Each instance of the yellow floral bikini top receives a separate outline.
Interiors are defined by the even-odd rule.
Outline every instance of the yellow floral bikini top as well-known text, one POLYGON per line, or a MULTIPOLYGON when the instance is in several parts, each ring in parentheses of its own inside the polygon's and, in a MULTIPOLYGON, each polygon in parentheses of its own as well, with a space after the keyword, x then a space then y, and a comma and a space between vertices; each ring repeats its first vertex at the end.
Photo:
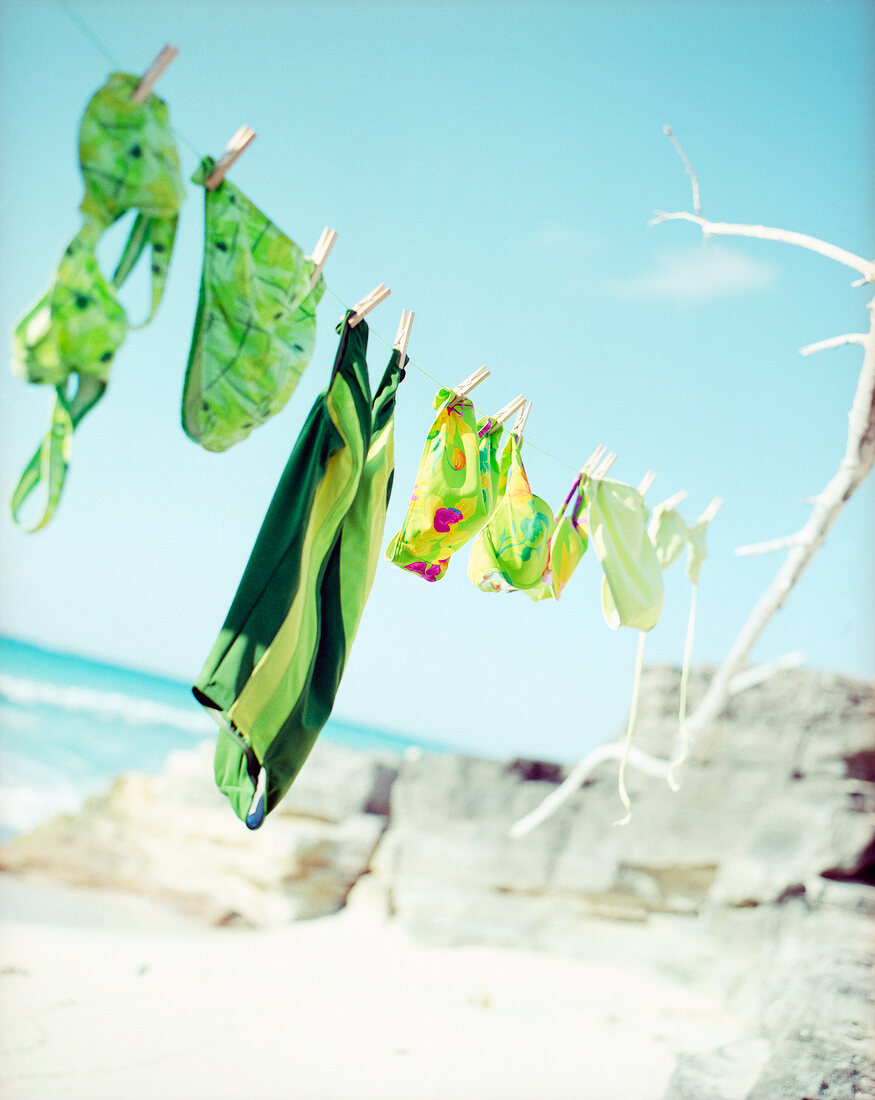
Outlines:
POLYGON ((446 571, 450 557, 476 535, 492 514, 499 499, 500 472, 498 458, 498 447, 503 433, 500 425, 487 416, 478 420, 469 397, 459 396, 452 390, 442 388, 435 397, 434 407, 438 412, 426 440, 408 510, 401 528, 391 541, 384 555, 388 561, 431 582, 441 579, 446 571))

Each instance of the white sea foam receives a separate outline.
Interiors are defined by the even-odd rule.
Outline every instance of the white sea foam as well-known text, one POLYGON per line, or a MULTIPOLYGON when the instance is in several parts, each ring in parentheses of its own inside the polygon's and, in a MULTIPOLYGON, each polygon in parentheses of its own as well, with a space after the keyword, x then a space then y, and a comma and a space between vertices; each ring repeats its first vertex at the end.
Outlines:
POLYGON ((215 727, 208 717, 194 702, 192 711, 147 699, 116 692, 107 692, 89 688, 59 685, 47 682, 0 674, 0 697, 20 706, 49 706, 64 710, 98 717, 107 720, 116 720, 131 725, 163 726, 197 735, 213 731, 215 727))

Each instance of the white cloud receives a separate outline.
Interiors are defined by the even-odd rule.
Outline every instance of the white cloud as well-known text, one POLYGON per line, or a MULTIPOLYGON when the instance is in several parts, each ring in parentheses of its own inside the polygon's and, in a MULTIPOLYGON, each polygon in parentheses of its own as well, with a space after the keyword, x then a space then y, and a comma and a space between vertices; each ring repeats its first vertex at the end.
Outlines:
POLYGON ((589 250, 590 244, 579 230, 570 226, 552 222, 547 222, 532 233, 528 240, 528 244, 537 252, 574 258, 578 258, 589 250))
POLYGON ((739 251, 708 245, 676 250, 662 253, 651 270, 640 275, 613 280, 609 287, 617 296, 633 298, 672 299, 680 301, 699 301, 726 295, 743 293, 765 289, 773 284, 778 270, 775 265, 754 259, 739 251))

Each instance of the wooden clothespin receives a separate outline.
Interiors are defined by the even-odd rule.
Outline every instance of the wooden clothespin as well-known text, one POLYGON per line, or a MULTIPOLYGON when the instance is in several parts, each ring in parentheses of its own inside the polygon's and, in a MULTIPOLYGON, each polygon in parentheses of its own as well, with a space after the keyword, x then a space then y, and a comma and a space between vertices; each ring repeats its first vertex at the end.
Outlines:
POLYGON ((652 486, 657 476, 655 472, 651 470, 647 470, 638 487, 637 491, 643 498, 646 494, 652 486))
POLYGON ((212 191, 216 190, 223 180, 227 172, 233 164, 237 160, 256 137, 255 132, 244 124, 237 130, 228 143, 224 152, 205 182, 205 187, 212 191))
POLYGON ((310 282, 311 290, 315 287, 330 252, 337 238, 337 232, 326 227, 323 230, 310 258, 314 262, 315 266, 310 282))
POLYGON ((592 475, 593 480, 599 481, 605 478, 617 458, 617 452, 609 452, 604 458, 598 468, 592 475))
POLYGON ((581 476, 592 476, 592 473, 596 466, 607 452, 606 445, 599 445, 587 460, 581 469, 581 476))
POLYGON ((453 392, 459 397, 467 396, 471 391, 489 376, 491 372, 484 366, 481 367, 457 386, 453 388, 453 392))
POLYGON ((519 444, 522 443, 525 426, 528 418, 530 414, 533 402, 529 400, 524 407, 520 409, 512 429, 513 434, 515 435, 519 444))
POLYGON ((399 364, 403 367, 404 363, 415 313, 412 311, 402 310, 402 313, 395 339, 393 347, 399 351, 399 364))
POLYGON ((500 425, 525 406, 526 402, 524 395, 520 394, 496 413, 489 419, 495 424, 500 425))
POLYGON ((349 327, 353 328, 357 326, 365 316, 369 312, 377 305, 390 295, 391 290, 381 283, 354 305, 352 315, 349 320, 349 327))
POLYGON ((669 511, 675 509, 688 495, 688 491, 683 489, 658 504, 654 509, 654 513, 669 511))
POLYGON ((130 98, 134 102, 140 104, 145 102, 160 77, 177 56, 179 51, 176 47, 165 45, 141 79, 139 83, 132 93, 130 98))
POLYGON ((715 496, 700 516, 698 522, 703 523, 710 523, 716 515, 723 503, 722 498, 715 496))

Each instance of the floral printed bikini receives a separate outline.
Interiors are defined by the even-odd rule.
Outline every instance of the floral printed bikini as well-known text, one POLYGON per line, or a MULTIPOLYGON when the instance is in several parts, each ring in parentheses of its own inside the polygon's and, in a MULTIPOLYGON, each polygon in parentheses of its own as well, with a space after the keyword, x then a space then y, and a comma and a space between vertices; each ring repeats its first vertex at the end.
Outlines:
POLYGON ((431 583, 441 579, 447 570, 449 558, 479 532, 492 514, 498 502, 501 477, 497 451, 503 432, 493 417, 483 417, 478 420, 471 400, 449 389, 440 389, 433 404, 438 413, 427 436, 408 510, 400 531, 391 540, 385 554, 387 560, 431 583))

